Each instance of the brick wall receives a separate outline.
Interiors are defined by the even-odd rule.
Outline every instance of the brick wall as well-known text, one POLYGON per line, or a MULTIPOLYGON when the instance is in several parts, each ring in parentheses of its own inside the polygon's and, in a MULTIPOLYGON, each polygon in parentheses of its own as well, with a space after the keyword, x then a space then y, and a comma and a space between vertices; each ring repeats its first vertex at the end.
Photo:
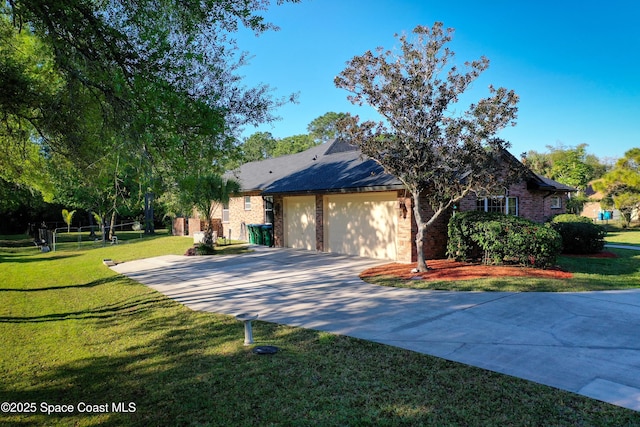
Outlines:
MULTIPOLYGON (((543 191, 527 190, 527 184, 524 182, 510 186, 508 195, 511 197, 518 197, 518 216, 540 223, 547 221, 554 216, 559 214, 566 213, 566 206, 568 198, 567 193, 557 193, 551 194, 547 191, 543 191), (559 196, 561 200, 561 208, 551 208, 552 196, 559 196)), ((466 211, 476 210, 476 202, 477 198, 475 194, 470 194, 459 203, 459 211, 463 212, 466 211)))
POLYGON ((186 220, 183 216, 178 218, 174 218, 172 228, 172 235, 177 236, 185 236, 186 220))
POLYGON ((245 209, 245 201, 244 196, 236 197, 232 197, 229 202, 229 221, 222 223, 223 235, 228 236, 229 230, 231 230, 231 238, 235 240, 243 238, 247 242, 249 238, 245 225, 252 224, 263 224, 265 220, 264 206, 264 202, 261 195, 257 194, 249 195, 251 203, 250 209, 245 209))

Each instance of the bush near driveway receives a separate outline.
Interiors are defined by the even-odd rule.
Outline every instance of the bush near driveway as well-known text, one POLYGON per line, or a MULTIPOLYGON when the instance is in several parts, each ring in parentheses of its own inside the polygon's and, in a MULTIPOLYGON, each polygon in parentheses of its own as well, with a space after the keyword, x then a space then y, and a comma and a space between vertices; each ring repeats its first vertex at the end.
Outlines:
POLYGON ((468 261, 481 257, 485 264, 517 264, 541 268, 546 268, 554 265, 557 257, 562 248, 562 239, 559 233, 548 224, 540 224, 521 218, 498 213, 490 213, 475 211, 458 213, 451 218, 448 227, 448 257, 461 261, 468 261))
POLYGON ((594 224, 589 218, 577 215, 568 214, 564 214, 553 217, 552 224, 554 229, 562 236, 563 246, 562 252, 568 254, 592 254, 600 252, 603 250, 605 243, 606 229, 600 225, 594 224))

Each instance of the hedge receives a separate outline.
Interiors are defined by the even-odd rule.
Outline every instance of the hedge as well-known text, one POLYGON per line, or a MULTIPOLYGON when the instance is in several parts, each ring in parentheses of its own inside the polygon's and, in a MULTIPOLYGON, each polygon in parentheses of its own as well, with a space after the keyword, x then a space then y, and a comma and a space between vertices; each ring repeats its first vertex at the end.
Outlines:
POLYGON ((559 233, 549 224, 538 224, 522 218, 496 213, 488 213, 476 211, 456 213, 450 220, 448 227, 448 256, 457 260, 469 261, 480 257, 485 264, 517 264, 542 268, 553 266, 562 248, 562 239, 559 233))
POLYGON ((601 225, 595 224, 589 218, 577 215, 565 214, 556 216, 552 220, 552 227, 562 236, 563 246, 562 252, 570 254, 590 254, 597 253, 603 250, 605 243, 606 230, 601 225))

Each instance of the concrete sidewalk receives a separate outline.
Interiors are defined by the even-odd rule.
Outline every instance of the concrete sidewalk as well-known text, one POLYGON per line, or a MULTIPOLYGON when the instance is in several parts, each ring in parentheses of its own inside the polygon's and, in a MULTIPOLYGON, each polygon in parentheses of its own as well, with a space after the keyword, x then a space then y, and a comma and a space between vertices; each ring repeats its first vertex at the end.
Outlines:
POLYGON ((238 256, 202 257, 165 256, 120 264, 111 268, 161 292, 193 309, 232 315, 244 312, 258 313, 260 320, 325 331, 392 345, 534 381, 640 411, 640 294, 639 290, 577 293, 499 293, 430 291, 379 287, 362 282, 357 275, 366 268, 382 263, 378 260, 255 246, 256 252, 238 256))

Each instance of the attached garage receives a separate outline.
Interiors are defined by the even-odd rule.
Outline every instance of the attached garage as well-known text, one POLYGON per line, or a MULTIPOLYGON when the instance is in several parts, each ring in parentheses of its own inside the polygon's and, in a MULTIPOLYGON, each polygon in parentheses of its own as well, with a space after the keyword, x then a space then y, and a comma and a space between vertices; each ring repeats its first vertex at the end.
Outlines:
POLYGON ((369 192, 351 194, 329 195, 324 197, 324 233, 325 251, 330 252, 382 259, 397 260, 398 205, 397 192, 385 192, 375 193, 369 192))
POLYGON ((284 246, 290 248, 312 250, 316 250, 316 217, 315 196, 298 196, 294 197, 286 197, 283 199, 284 217, 284 246))

